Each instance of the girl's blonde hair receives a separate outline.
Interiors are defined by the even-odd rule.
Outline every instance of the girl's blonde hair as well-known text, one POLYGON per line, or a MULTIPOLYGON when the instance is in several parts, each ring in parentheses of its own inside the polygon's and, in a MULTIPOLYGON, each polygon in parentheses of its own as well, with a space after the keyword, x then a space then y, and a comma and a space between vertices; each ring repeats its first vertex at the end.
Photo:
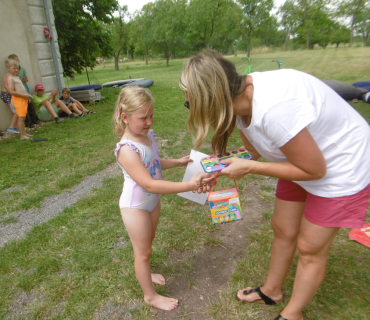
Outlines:
POLYGON ((125 87, 121 90, 115 106, 114 123, 114 132, 118 137, 122 137, 126 129, 127 124, 123 122, 121 116, 123 112, 129 116, 130 116, 136 111, 140 108, 148 104, 153 105, 154 103, 154 99, 150 93, 148 89, 137 86, 129 86, 125 87))
POLYGON ((233 114, 233 103, 232 99, 238 96, 244 92, 247 86, 246 81, 246 76, 239 76, 233 63, 225 59, 215 51, 208 50, 190 58, 184 65, 179 84, 181 89, 186 93, 190 107, 190 111, 186 126, 189 133, 196 132, 195 147, 198 149, 207 137, 210 128, 214 129, 215 133, 212 139, 212 148, 214 153, 225 153, 228 140, 234 129, 236 120, 233 114))
POLYGON ((18 61, 11 59, 7 59, 5 62, 6 67, 8 68, 12 66, 13 67, 19 68, 19 64, 18 61))

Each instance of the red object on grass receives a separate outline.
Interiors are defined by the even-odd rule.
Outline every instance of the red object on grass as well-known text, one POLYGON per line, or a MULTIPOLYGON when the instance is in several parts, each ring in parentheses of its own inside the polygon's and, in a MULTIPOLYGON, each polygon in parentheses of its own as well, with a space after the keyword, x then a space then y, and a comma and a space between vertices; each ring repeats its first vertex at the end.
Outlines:
POLYGON ((350 231, 349 234, 349 238, 352 240, 354 240, 368 247, 370 247, 370 223, 367 224, 366 224, 361 228, 356 228, 350 231))
POLYGON ((49 28, 45 27, 44 30, 44 34, 45 38, 49 39, 50 41, 52 38, 50 34, 49 28))

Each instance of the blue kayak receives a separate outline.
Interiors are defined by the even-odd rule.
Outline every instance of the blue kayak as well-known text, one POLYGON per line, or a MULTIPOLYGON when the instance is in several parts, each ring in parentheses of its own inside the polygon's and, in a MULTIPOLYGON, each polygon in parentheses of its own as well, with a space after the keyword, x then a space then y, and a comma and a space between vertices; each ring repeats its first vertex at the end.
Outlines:
POLYGON ((87 85, 83 86, 80 86, 68 88, 72 91, 80 91, 94 89, 94 90, 98 90, 102 89, 102 86, 100 85, 87 85))

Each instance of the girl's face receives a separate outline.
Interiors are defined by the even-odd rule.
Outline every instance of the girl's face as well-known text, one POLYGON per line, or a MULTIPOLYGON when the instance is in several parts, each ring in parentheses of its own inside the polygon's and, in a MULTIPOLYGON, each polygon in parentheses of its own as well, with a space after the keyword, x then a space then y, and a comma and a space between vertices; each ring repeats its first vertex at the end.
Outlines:
POLYGON ((132 134, 140 136, 141 135, 147 135, 149 130, 154 122, 153 116, 154 112, 154 106, 151 104, 145 105, 137 110, 130 116, 128 116, 124 113, 122 113, 122 119, 127 125, 128 131, 132 134))

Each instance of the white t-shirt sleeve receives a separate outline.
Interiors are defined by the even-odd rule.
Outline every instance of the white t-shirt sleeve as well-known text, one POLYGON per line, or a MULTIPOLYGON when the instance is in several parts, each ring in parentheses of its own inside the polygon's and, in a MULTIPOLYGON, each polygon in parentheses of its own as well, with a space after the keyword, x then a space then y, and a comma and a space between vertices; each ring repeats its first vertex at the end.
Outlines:
POLYGON ((265 115, 263 122, 263 126, 267 136, 271 140, 273 144, 279 148, 283 146, 313 121, 316 119, 317 115, 314 107, 309 101, 293 99, 281 102, 271 107, 265 115))

